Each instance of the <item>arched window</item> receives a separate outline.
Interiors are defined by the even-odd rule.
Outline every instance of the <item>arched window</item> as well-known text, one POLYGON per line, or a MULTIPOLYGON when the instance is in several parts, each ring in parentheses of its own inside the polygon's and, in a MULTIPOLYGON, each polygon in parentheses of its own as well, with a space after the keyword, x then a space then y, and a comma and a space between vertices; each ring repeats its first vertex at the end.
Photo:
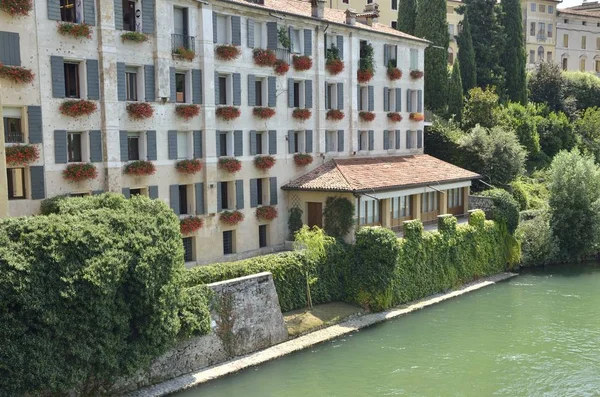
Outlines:
POLYGON ((540 47, 539 45, 537 53, 538 57, 538 61, 544 61, 544 49, 541 45, 540 47))
POLYGON ((564 56, 563 55, 562 62, 562 70, 566 71, 567 69, 568 71, 568 58, 564 56))

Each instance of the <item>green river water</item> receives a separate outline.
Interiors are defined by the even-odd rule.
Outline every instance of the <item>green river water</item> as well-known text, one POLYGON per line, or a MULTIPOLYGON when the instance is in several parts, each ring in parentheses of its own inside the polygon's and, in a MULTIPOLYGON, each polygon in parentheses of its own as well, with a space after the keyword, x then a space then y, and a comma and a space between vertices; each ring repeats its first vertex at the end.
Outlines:
POLYGON ((588 264, 527 272, 512 279, 318 346, 175 395, 179 397, 323 397, 376 396, 600 396, 600 265, 588 264))

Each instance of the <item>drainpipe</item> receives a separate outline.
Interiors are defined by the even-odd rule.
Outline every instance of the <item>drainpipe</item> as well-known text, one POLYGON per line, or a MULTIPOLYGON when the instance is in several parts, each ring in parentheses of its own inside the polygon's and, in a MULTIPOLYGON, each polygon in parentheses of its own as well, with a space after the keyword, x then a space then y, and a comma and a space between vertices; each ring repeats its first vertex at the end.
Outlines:
MULTIPOLYGON (((0 123, 0 218, 4 218, 8 217, 8 196, 7 173, 5 150, 4 127, 4 123, 0 123)), ((2 95, 0 95, 0 120, 3 120, 2 95)), ((2 83, 0 80, 0 94, 2 91, 2 83)))

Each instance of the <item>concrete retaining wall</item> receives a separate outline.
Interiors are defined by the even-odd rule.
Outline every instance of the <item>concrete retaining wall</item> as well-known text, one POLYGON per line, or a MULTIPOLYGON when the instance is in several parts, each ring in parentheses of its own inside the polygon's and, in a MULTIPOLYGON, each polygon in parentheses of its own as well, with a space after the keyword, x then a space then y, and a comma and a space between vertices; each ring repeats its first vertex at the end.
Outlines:
POLYGON ((484 211, 487 219, 489 220, 493 220, 492 211, 494 207, 493 200, 489 197, 470 195, 468 201, 468 209, 471 210, 480 209, 484 211))

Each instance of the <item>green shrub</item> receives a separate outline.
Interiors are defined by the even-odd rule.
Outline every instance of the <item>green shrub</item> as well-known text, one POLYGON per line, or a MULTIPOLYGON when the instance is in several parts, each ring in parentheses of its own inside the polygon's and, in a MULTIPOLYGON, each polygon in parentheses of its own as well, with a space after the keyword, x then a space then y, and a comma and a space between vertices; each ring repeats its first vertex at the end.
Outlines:
POLYGON ((509 233, 513 234, 518 226, 519 220, 519 205, 515 200, 510 193, 502 189, 492 189, 483 192, 479 195, 492 198, 494 205, 492 212, 492 217, 495 221, 504 222, 506 225, 509 233))
POLYGON ((549 217, 545 211, 537 216, 523 222, 519 226, 515 234, 521 245, 522 253, 522 265, 527 267, 532 266, 539 266, 549 264, 557 260, 558 248, 557 242, 552 233, 550 226, 549 217))
POLYGON ((181 278, 184 269, 179 220, 163 202, 142 197, 126 200, 120 195, 106 195, 53 201, 53 211, 59 214, 21 218, 9 218, 0 221, 0 367, 0 395, 66 395, 70 389, 77 395, 100 395, 116 377, 126 376, 143 367, 174 344, 181 327, 179 314, 182 297, 181 278), (104 202, 110 202, 118 210, 103 207, 104 202))
POLYGON ((181 308, 179 312, 179 316, 181 323, 181 329, 179 335, 180 338, 187 338, 199 335, 205 335, 209 333, 211 329, 210 324, 210 313, 209 306, 214 294, 211 289, 204 285, 199 285, 189 288, 185 288, 182 293, 181 308))
POLYGON ((485 224, 485 213, 482 209, 477 209, 472 212, 471 212, 469 216, 468 223, 471 227, 472 226, 477 229, 483 229, 483 228, 485 224))
POLYGON ((327 197, 324 210, 323 209, 324 225, 324 230, 329 235, 336 238, 344 238, 349 232, 354 224, 354 203, 348 199, 343 197, 327 197))
POLYGON ((513 181, 510 185, 510 189, 513 197, 519 206, 519 211, 523 211, 528 209, 528 196, 526 191, 521 181, 513 181))
POLYGON ((289 233, 288 239, 293 242, 295 233, 302 227, 302 217, 303 211, 296 207, 292 207, 289 211, 288 225, 289 233))
POLYGON ((69 197, 65 195, 59 195, 61 196, 56 196, 42 201, 40 210, 42 215, 54 214, 59 212, 59 206, 61 202, 69 197))

